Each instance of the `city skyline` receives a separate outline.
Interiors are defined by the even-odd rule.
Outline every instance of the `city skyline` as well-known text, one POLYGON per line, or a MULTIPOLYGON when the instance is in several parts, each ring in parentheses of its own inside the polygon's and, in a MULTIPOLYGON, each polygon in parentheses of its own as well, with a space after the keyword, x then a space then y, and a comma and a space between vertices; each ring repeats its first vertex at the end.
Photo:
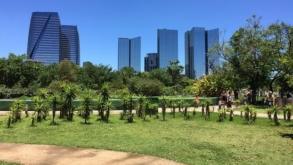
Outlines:
POLYGON ((220 42, 223 38, 227 41, 236 30, 247 25, 246 20, 254 14, 263 18, 261 24, 265 27, 272 23, 279 21, 283 21, 292 25, 293 21, 292 17, 293 13, 291 6, 293 6, 293 2, 288 0, 282 0, 278 1, 270 0, 240 0, 236 1, 232 0, 221 0, 217 1, 209 0, 205 1, 199 0, 189 0, 159 1, 151 0, 146 3, 144 1, 128 0, 123 1, 107 0, 89 0, 85 2, 80 0, 65 0, 61 1, 55 0, 48 1, 30 0, 24 1, 14 0, 0 2, 0 57, 8 57, 9 52, 18 55, 26 53, 30 18, 32 12, 39 11, 47 11, 58 12, 61 19, 61 24, 70 25, 78 25, 80 40, 80 63, 90 61, 94 64, 99 64, 108 65, 117 71, 117 38, 125 36, 132 38, 136 36, 141 36, 141 70, 144 70, 144 57, 150 52, 157 52, 157 43, 156 38, 157 29, 165 29, 163 28, 178 30, 178 58, 181 65, 185 66, 184 37, 184 33, 192 27, 204 27, 207 29, 219 28, 220 34, 220 42))

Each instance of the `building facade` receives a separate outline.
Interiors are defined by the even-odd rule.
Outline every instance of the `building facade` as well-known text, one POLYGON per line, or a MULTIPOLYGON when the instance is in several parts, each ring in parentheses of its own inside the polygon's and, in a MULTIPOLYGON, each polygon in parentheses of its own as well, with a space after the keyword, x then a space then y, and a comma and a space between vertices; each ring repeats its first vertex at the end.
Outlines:
POLYGON ((118 38, 118 70, 120 70, 124 67, 132 67, 136 73, 141 71, 141 37, 137 37, 135 38, 130 39, 128 38, 118 38))
POLYGON ((219 58, 215 54, 209 55, 208 54, 208 50, 215 44, 219 42, 219 31, 218 29, 210 30, 206 31, 204 27, 194 27, 189 31, 185 32, 185 75, 190 78, 193 79, 199 78, 203 76, 204 75, 209 73, 208 66, 210 65, 209 62, 218 62, 217 65, 219 65, 219 58), (209 60, 212 58, 213 56, 213 60, 209 60))
POLYGON ((79 39, 79 35, 78 31, 77 26, 67 25, 61 25, 61 60, 66 59, 67 59, 70 61, 71 61, 77 65, 81 64, 80 63, 80 52, 79 39))
POLYGON ((58 64, 62 59, 67 59, 73 62, 79 66, 80 60, 80 53, 79 34, 76 26, 65 25, 61 25, 59 16, 57 12, 33 12, 31 17, 29 30, 27 50, 27 54, 29 58, 35 61, 39 61, 46 65, 52 64, 54 63, 58 64))
POLYGON ((27 55, 28 55, 30 59, 41 61, 45 64, 59 63, 60 59, 61 49, 60 50, 61 44, 61 40, 60 36, 61 34, 60 21, 59 16, 57 12, 33 12, 31 18, 29 30, 28 42, 27 49, 27 55))
POLYGON ((219 44, 219 29, 218 28, 216 29, 207 30, 206 33, 206 51, 208 55, 206 59, 206 63, 209 65, 206 65, 206 73, 210 73, 212 72, 210 67, 213 66, 220 66, 220 59, 218 54, 213 52, 209 52, 214 46, 215 44, 219 44))
POLYGON ((159 68, 167 68, 168 65, 169 67, 169 61, 173 61, 178 60, 178 32, 177 30, 159 29, 157 31, 157 45, 158 61, 159 68))
POLYGON ((158 66, 158 54, 156 53, 148 53, 144 60, 144 68, 145 68, 144 70, 148 72, 152 71, 152 70, 160 68, 158 66))

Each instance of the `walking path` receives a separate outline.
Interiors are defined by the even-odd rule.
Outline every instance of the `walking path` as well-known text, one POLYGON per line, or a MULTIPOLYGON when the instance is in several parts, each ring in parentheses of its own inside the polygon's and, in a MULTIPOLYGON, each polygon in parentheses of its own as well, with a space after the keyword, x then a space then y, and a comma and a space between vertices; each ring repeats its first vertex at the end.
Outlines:
POLYGON ((113 151, 79 148, 73 148, 56 146, 44 145, 18 144, 8 143, 0 143, 0 160, 3 160, 7 162, 15 162, 26 165, 139 165, 181 165, 183 164, 169 160, 157 157, 130 153, 113 151))

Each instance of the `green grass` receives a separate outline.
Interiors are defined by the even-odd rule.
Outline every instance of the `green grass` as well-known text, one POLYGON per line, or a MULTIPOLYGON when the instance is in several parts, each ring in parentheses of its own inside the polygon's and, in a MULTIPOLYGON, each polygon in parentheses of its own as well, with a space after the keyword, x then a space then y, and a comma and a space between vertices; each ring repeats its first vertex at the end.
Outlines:
POLYGON ((17 163, 13 163, 2 161, 0 159, 0 165, 20 165, 17 163))
POLYGON ((30 118, 23 118, 19 123, 13 123, 12 128, 6 128, 6 116, 0 116, 0 142, 23 143, 44 144, 64 146, 92 148, 122 151, 152 155, 188 164, 282 164, 291 164, 293 161, 293 131, 292 122, 280 121, 282 126, 274 126, 272 122, 264 118, 263 119, 257 118, 256 122, 249 125, 245 124, 244 119, 236 115, 233 122, 229 122, 228 119, 221 123, 217 122, 217 114, 212 114, 211 119, 206 122, 198 111, 196 115, 189 120, 184 120, 181 113, 176 113, 176 118, 172 118, 171 113, 166 116, 167 121, 163 121, 148 117, 146 122, 135 117, 135 123, 128 123, 124 120, 119 120, 119 115, 110 115, 110 123, 108 124, 97 121, 97 115, 91 115, 90 124, 85 125, 82 118, 75 116, 73 122, 69 122, 58 119, 58 125, 50 125, 51 119, 49 116, 46 122, 36 123, 35 127, 30 127, 30 118))

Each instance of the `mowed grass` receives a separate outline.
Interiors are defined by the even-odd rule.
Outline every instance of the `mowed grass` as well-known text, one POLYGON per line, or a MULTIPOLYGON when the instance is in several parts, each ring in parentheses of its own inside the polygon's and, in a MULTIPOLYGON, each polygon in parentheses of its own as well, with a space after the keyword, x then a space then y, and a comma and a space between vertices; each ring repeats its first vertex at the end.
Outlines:
POLYGON ((147 121, 143 121, 139 118, 135 118, 135 123, 128 123, 124 120, 119 120, 119 115, 110 115, 110 123, 105 123, 98 121, 98 115, 91 115, 90 124, 83 124, 84 120, 78 116, 74 116, 74 122, 69 122, 57 119, 58 125, 50 125, 51 119, 50 115, 45 122, 38 123, 33 127, 30 126, 31 118, 23 118, 19 123, 13 123, 12 128, 6 128, 7 116, 0 116, 0 142, 41 144, 45 144, 62 146, 92 148, 122 151, 156 156, 188 164, 284 164, 292 164, 293 160, 293 131, 292 122, 281 121, 281 126, 274 126, 273 122, 265 118, 257 118, 256 122, 249 125, 245 124, 243 117, 235 116, 233 122, 228 121, 228 119, 221 123, 217 122, 217 114, 212 114, 211 119, 205 121, 201 114, 197 112, 196 116, 192 116, 190 120, 185 120, 180 112, 176 114, 176 118, 172 118, 171 114, 167 114, 166 121, 147 116, 147 121))

